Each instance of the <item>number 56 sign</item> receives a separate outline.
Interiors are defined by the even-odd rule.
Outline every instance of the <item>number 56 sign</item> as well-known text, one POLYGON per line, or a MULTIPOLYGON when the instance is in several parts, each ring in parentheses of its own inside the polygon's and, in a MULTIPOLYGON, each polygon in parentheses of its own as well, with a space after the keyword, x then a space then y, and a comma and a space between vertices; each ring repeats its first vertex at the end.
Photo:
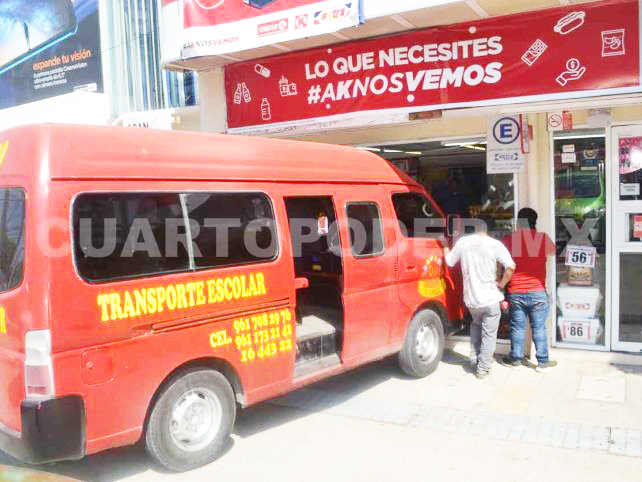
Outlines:
POLYGON ((596 248, 588 246, 581 246, 567 245, 566 252, 565 265, 569 266, 594 268, 596 257, 596 248))

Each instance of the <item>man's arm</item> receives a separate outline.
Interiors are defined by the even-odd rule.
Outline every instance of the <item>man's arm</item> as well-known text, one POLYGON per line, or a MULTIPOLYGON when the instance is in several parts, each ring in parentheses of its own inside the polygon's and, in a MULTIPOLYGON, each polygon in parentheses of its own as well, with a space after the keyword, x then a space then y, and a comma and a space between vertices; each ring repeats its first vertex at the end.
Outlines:
POLYGON ((455 243, 452 250, 448 247, 447 241, 442 241, 442 245, 445 263, 450 267, 454 267, 459 261, 459 256, 460 258, 459 252, 460 250, 458 246, 459 242, 455 243))
POLYGON ((516 265, 509 252, 505 245, 501 243, 498 243, 497 248, 497 255, 498 261, 505 267, 503 275, 501 279, 497 284, 500 289, 503 290, 511 280, 513 275, 515 271, 516 265))
POLYGON ((500 289, 501 290, 506 289, 505 288, 512 278, 513 275, 515 271, 515 270, 514 266, 513 268, 506 268, 504 271, 502 278, 497 284, 500 289))

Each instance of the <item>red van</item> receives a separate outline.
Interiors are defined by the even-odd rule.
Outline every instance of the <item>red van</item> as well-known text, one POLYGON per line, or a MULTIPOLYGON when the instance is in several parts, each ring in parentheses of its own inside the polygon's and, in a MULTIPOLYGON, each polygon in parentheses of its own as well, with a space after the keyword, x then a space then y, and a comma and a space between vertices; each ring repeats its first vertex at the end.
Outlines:
POLYGON ((270 139, 124 128, 49 125, 20 127, 0 133, 0 448, 29 464, 76 458, 144 440, 149 454, 167 469, 182 471, 215 460, 232 429, 237 410, 388 355, 398 354, 402 370, 419 378, 435 370, 441 358, 448 323, 463 318, 461 297, 444 267, 441 244, 434 238, 445 231, 442 211, 418 184, 372 153, 346 147, 270 139))

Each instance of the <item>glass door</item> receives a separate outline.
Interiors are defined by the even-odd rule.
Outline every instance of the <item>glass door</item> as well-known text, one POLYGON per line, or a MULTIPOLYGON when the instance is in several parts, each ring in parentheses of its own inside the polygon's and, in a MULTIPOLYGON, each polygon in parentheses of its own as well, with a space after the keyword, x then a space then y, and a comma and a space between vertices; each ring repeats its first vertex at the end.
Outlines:
POLYGON ((608 249, 606 208, 607 204, 605 130, 574 130, 555 133, 553 140, 554 201, 556 256, 556 278, 554 322, 554 344, 559 346, 601 350, 608 350, 607 329, 608 323, 607 285, 607 253, 608 249))
POLYGON ((641 193, 642 183, 642 125, 617 127, 612 128, 612 166, 613 192, 612 227, 613 231, 612 242, 612 291, 613 295, 612 314, 612 349, 621 351, 642 352, 642 197, 641 193))

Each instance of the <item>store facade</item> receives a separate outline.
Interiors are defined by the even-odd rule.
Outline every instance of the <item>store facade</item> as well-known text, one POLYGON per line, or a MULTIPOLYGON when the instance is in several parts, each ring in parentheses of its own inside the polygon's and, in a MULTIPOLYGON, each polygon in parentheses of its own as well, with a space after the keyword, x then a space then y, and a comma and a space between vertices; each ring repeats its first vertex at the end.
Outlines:
POLYGON ((642 102, 640 71, 640 2, 620 0, 572 6, 355 41, 232 64, 201 73, 202 113, 200 129, 351 145, 375 151, 423 183, 450 213, 491 217, 497 238, 513 228, 515 215, 521 207, 533 207, 539 214, 538 229, 547 232, 557 245, 557 255, 548 262, 548 286, 552 302, 549 335, 552 346, 609 351, 642 352, 642 102), (489 174, 486 169, 489 123, 501 116, 522 116, 527 148, 523 167, 514 173, 489 174), (205 113, 222 91, 226 94, 226 114, 205 113))

